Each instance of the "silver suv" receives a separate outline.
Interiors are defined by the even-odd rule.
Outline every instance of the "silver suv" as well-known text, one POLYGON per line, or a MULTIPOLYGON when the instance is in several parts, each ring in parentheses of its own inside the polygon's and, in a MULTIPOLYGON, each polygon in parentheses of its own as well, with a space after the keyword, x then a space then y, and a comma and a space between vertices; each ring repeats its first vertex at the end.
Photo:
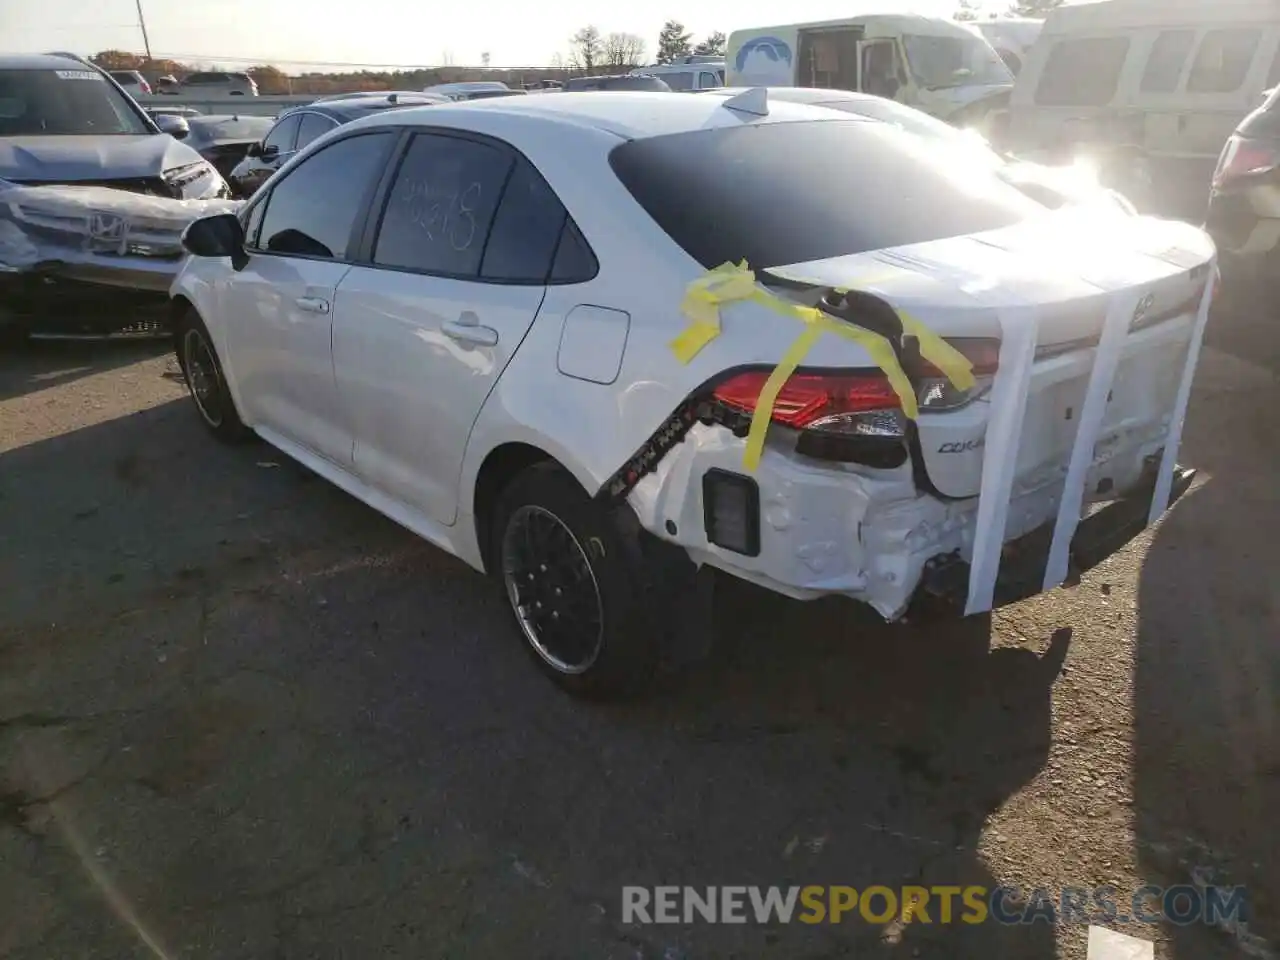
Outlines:
POLYGON ((259 96, 258 87, 252 78, 246 73, 212 71, 192 73, 180 82, 179 91, 212 96, 259 96))

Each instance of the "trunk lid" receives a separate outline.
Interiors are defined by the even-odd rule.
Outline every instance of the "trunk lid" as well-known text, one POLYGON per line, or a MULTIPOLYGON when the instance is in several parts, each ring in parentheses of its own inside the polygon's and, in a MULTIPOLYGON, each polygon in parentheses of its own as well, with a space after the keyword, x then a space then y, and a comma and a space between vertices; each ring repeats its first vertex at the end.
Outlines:
MULTIPOLYGON (((840 288, 857 288, 879 296, 944 337, 1000 337, 1002 314, 1036 326, 1037 346, 1018 458, 1016 489, 1031 489, 1054 481, 1065 473, 1103 322, 1113 293, 1140 288, 1144 294, 1121 357, 1094 462, 1104 462, 1119 450, 1158 442, 1167 427, 1190 334, 1213 254, 1212 243, 1203 232, 1188 225, 1120 215, 1064 211, 1042 220, 992 232, 778 268, 768 272, 786 279, 840 288)), ((923 408, 917 423, 917 456, 931 486, 946 498, 977 497, 982 479, 983 444, 991 405, 985 396, 956 409, 933 413, 923 408)))

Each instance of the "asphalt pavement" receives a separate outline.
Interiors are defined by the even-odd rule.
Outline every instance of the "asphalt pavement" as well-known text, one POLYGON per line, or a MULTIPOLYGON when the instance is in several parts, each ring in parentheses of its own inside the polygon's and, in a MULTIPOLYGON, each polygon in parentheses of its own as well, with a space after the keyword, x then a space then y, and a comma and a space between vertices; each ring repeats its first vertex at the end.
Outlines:
MULTIPOLYGON (((260 444, 223 448, 202 432, 164 347, 139 343, 44 343, 0 356, 0 957, 15 958, 587 958, 1084 957, 1082 925, 635 925, 621 921, 623 885, 1015 884, 1024 889, 1111 884, 1122 890, 1207 879, 1250 887, 1253 937, 1276 938, 1280 867, 1280 565, 1277 561, 1280 340, 1267 318, 1217 320, 1201 366, 1181 459, 1202 469, 1196 486, 1161 524, 1072 586, 971 621, 886 626, 846 602, 790 603, 730 581, 720 586, 713 662, 666 682, 646 701, 609 707, 570 701, 528 663, 496 586, 260 444)), ((1212 960, 1266 950, 1264 942, 1196 924, 1129 927, 1165 958, 1212 960)))

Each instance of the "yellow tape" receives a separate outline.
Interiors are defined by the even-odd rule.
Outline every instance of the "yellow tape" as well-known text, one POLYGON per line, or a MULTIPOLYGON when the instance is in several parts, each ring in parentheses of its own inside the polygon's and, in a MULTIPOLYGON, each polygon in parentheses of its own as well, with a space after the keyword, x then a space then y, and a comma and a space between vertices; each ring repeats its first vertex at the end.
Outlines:
MULTIPOLYGON (((753 413, 744 454, 744 468, 754 470, 758 465, 778 394, 824 332, 859 343, 888 378, 899 399, 905 415, 914 420, 919 414, 914 390, 890 342, 880 334, 834 318, 816 308, 788 302, 757 285, 754 273, 743 263, 736 265, 726 262, 690 284, 682 304, 682 311, 691 323, 669 346, 679 361, 686 364, 722 332, 719 307, 727 303, 750 300, 804 323, 806 327, 784 354, 764 384, 753 413)), ((970 361, 916 319, 899 311, 904 330, 917 338, 922 356, 939 369, 959 389, 969 389, 975 383, 970 361)))

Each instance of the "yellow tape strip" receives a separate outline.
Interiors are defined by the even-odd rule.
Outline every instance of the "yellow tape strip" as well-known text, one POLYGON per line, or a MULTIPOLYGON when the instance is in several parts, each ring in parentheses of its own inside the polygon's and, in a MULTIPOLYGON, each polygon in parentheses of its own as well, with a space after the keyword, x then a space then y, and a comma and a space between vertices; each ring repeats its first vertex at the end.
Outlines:
MULTIPOLYGON (((669 345, 678 360, 685 365, 722 332, 719 309, 722 304, 750 300, 805 324, 805 328, 784 354, 764 384, 753 413, 744 454, 744 468, 754 470, 758 465, 778 394, 824 332, 859 343, 888 378, 899 399, 904 413, 914 421, 919 413, 914 390, 890 342, 880 334, 834 318, 815 308, 789 303, 756 284, 754 273, 743 263, 736 265, 727 262, 689 284, 681 309, 691 324, 669 345)), ((975 384, 970 361, 916 319, 899 310, 904 330, 917 338, 922 356, 936 367, 959 389, 969 389, 975 384)))

